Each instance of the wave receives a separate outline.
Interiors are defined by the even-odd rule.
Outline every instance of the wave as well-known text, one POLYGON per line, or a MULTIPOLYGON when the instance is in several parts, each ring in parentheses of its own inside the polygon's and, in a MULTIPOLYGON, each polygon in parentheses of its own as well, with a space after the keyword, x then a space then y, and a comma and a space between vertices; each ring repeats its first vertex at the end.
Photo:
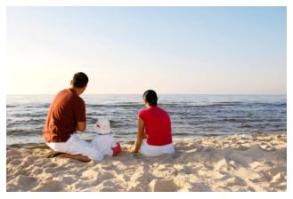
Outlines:
POLYGON ((42 128, 15 128, 11 129, 7 129, 7 132, 6 130, 7 135, 12 136, 28 136, 41 135, 42 133, 42 128))
POLYGON ((39 103, 35 104, 20 104, 10 105, 12 104, 6 105, 6 108, 20 108, 24 110, 27 109, 27 110, 34 109, 40 109, 38 108, 44 109, 48 109, 50 105, 49 103, 39 103))
MULTIPOLYGON (((253 107, 282 107, 286 108, 287 104, 286 102, 277 102, 273 103, 267 102, 248 102, 234 101, 232 102, 225 101, 221 102, 214 102, 210 103, 198 104, 193 102, 189 102, 179 103, 180 102, 172 103, 160 103, 159 105, 168 109, 178 108, 178 110, 182 109, 214 108, 229 108, 236 107, 240 108, 253 107)), ((143 108, 144 106, 143 104, 134 102, 118 102, 120 103, 98 104, 92 104, 94 103, 85 104, 88 110, 100 109, 119 110, 130 110, 137 111, 143 108)), ((48 110, 50 104, 46 103, 42 104, 22 105, 23 104, 15 105, 10 104, 6 106, 8 110, 12 111, 15 109, 19 109, 16 111, 27 111, 31 112, 40 111, 45 114, 47 114, 48 110)))

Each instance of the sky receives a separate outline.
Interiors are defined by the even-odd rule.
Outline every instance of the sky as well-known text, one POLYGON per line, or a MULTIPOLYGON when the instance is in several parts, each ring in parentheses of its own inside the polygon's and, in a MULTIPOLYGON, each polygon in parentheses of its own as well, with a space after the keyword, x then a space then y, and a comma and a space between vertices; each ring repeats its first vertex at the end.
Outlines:
POLYGON ((147 89, 153 89, 163 94, 286 94, 286 7, 281 7, 9 7, 7 11, 7 37, 8 75, 7 94, 53 94, 68 87, 74 73, 82 71, 89 75, 89 83, 85 94, 127 94, 142 93, 147 89))

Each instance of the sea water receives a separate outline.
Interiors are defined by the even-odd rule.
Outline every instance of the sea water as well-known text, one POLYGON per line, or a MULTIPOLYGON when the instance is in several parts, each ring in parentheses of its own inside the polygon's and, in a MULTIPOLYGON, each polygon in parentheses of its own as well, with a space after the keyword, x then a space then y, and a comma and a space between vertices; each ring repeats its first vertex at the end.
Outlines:
MULTIPOLYGON (((249 133, 263 132, 268 133, 278 131, 286 131, 287 117, 287 104, 285 95, 159 95, 159 106, 163 107, 170 115, 172 122, 172 132, 174 137, 182 137, 249 133)), ((94 125, 98 118, 110 118, 113 134, 120 140, 134 140, 137 129, 137 114, 139 110, 143 108, 143 101, 141 95, 81 95, 86 104, 87 126, 86 132, 80 135, 85 139, 90 139, 94 137, 95 133, 94 125)), ((43 142, 42 131, 50 104, 54 97, 53 95, 7 95, 6 112, 7 144, 26 143, 39 143, 43 142)))

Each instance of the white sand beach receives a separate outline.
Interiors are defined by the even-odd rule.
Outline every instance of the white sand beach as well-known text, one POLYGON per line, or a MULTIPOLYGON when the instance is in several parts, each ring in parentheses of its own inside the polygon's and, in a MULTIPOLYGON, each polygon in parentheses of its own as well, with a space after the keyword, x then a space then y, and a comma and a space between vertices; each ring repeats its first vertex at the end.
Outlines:
POLYGON ((93 161, 86 163, 60 157, 46 158, 50 150, 43 145, 36 144, 12 146, 7 147, 7 191, 110 191, 190 191, 194 192, 203 191, 207 192, 214 191, 254 191, 258 192, 269 191, 287 191, 287 160, 286 156, 287 142, 286 132, 262 133, 249 135, 210 136, 175 140, 176 151, 175 155, 165 155, 158 157, 134 157, 130 152, 131 143, 121 143, 125 151, 117 157, 108 157, 99 163, 93 161))

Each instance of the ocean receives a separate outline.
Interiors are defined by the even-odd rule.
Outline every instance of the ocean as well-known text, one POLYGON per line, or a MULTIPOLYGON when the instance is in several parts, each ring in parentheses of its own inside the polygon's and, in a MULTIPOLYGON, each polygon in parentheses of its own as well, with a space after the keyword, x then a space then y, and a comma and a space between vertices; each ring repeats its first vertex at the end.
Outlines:
MULTIPOLYGON (((287 104, 285 95, 159 95, 159 106, 163 107, 170 115, 172 122, 172 133, 175 138, 184 137, 234 134, 263 132, 267 133, 287 130, 287 104)), ((97 119, 106 117, 110 119, 113 133, 118 140, 126 141, 135 139, 137 118, 137 112, 144 107, 141 95, 81 95, 86 102, 87 120, 87 128, 86 132, 80 135, 85 139, 92 139, 95 135, 94 125, 97 119)), ((42 130, 47 114, 49 106, 54 96, 52 95, 8 95, 6 105, 6 120, 7 134, 6 141, 7 145, 26 143, 39 143, 43 142, 42 135, 42 130)))

